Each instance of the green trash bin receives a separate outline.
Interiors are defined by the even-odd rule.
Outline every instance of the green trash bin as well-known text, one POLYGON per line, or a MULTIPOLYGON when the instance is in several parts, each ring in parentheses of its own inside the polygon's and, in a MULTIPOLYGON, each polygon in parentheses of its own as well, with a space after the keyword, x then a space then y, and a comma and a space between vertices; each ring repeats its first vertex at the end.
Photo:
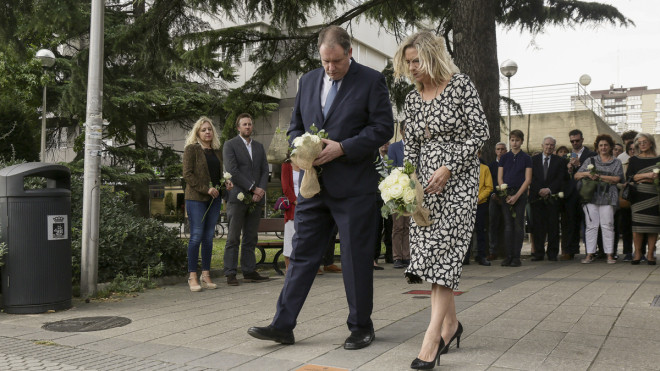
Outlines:
POLYGON ((1 273, 2 293, 2 307, 6 313, 25 314, 70 309, 72 300, 72 273, 70 227, 71 206, 70 173, 69 169, 62 165, 39 163, 34 162, 10 166, 0 170, 0 224, 2 241, 8 245, 1 273), (47 187, 40 189, 24 189, 25 177, 42 177, 47 179, 47 187))

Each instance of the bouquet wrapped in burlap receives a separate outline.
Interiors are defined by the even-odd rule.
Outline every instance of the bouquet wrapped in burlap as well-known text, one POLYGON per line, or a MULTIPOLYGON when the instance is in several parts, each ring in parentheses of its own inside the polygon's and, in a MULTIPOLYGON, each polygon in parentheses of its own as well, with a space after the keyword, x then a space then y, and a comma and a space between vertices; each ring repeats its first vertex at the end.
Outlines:
POLYGON ((327 134, 324 130, 318 131, 314 124, 310 128, 311 133, 305 133, 293 140, 293 150, 291 154, 291 158, 292 162, 305 171, 300 186, 300 194, 307 199, 312 197, 320 192, 320 185, 318 179, 318 175, 316 170, 312 164, 319 155, 323 149, 323 145, 322 138, 327 138, 327 134))
POLYGON ((407 160, 403 167, 399 168, 388 166, 386 158, 386 163, 379 166, 378 171, 384 176, 378 186, 384 203, 381 209, 381 213, 384 218, 393 214, 408 216, 412 216, 418 226, 429 226, 431 223, 429 210, 423 207, 424 190, 415 173, 415 168, 407 160))

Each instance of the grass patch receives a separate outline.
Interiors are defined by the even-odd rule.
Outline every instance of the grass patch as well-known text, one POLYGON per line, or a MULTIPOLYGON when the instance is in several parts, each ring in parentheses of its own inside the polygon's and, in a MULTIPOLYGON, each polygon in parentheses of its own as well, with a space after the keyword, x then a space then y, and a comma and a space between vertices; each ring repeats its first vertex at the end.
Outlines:
MULTIPOLYGON (((226 241, 226 238, 221 238, 219 239, 214 239, 213 252, 211 262, 211 269, 218 269, 222 270, 224 266, 224 253, 226 241)), ((278 250, 272 249, 265 249, 266 253, 266 261, 272 261, 277 251, 278 250)), ((260 241, 281 241, 277 237, 273 236, 273 238, 264 238, 258 240, 260 241)), ((335 243, 335 255, 340 255, 340 247, 339 243, 335 243)), ((268 270, 272 270, 267 265, 263 265, 258 267, 259 271, 268 270)), ((260 253, 258 249, 255 249, 255 257, 258 262, 260 258, 260 253)), ((281 256, 280 261, 282 262, 284 261, 281 256)), ((239 264, 240 266, 240 259, 239 264)))

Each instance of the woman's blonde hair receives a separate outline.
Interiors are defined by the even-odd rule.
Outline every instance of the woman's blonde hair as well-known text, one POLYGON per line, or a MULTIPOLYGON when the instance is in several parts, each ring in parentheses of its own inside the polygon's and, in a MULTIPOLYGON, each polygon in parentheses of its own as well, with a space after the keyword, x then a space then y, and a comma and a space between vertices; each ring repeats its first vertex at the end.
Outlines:
MULTIPOLYGON (((399 47, 394 57, 393 63, 394 73, 396 78, 403 76, 408 77, 411 81, 415 80, 411 74, 405 59, 405 53, 407 49, 412 47, 417 50, 420 64, 418 70, 430 77, 434 84, 441 85, 444 81, 449 81, 454 74, 460 73, 459 69, 454 63, 445 46, 443 38, 435 36, 431 31, 421 31, 408 37, 399 47)), ((415 81, 417 88, 420 92, 424 86, 420 83, 415 81)))
POLYGON ((642 137, 647 139, 651 145, 650 151, 652 152, 655 157, 657 155, 656 148, 656 143, 654 138, 652 134, 642 132, 637 134, 634 139, 634 150, 635 154, 640 154, 641 152, 639 146, 638 139, 642 138, 642 137))
POLYGON ((205 116, 201 116, 196 122, 186 138, 185 145, 186 146, 197 143, 201 144, 198 134, 200 130, 202 125, 206 122, 208 122, 212 128, 213 136, 211 144, 211 148, 216 150, 220 149, 220 143, 217 132, 215 128, 211 119, 205 116))

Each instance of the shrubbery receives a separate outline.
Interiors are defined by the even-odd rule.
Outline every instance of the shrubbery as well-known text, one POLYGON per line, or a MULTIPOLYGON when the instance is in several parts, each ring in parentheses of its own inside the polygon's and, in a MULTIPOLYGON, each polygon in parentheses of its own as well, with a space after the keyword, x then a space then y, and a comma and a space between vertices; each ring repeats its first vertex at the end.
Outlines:
MULTIPOLYGON (((186 271, 187 254, 186 245, 179 237, 176 229, 166 227, 159 221, 138 216, 135 211, 135 205, 130 202, 127 194, 123 192, 115 192, 108 186, 102 186, 100 200, 99 252, 98 273, 98 281, 103 282, 112 280, 117 274, 121 273, 125 276, 147 276, 149 271, 164 275, 181 274, 186 271)), ((73 277, 76 282, 80 279, 81 240, 82 234, 82 192, 83 184, 81 176, 72 175, 72 235, 73 277)))

